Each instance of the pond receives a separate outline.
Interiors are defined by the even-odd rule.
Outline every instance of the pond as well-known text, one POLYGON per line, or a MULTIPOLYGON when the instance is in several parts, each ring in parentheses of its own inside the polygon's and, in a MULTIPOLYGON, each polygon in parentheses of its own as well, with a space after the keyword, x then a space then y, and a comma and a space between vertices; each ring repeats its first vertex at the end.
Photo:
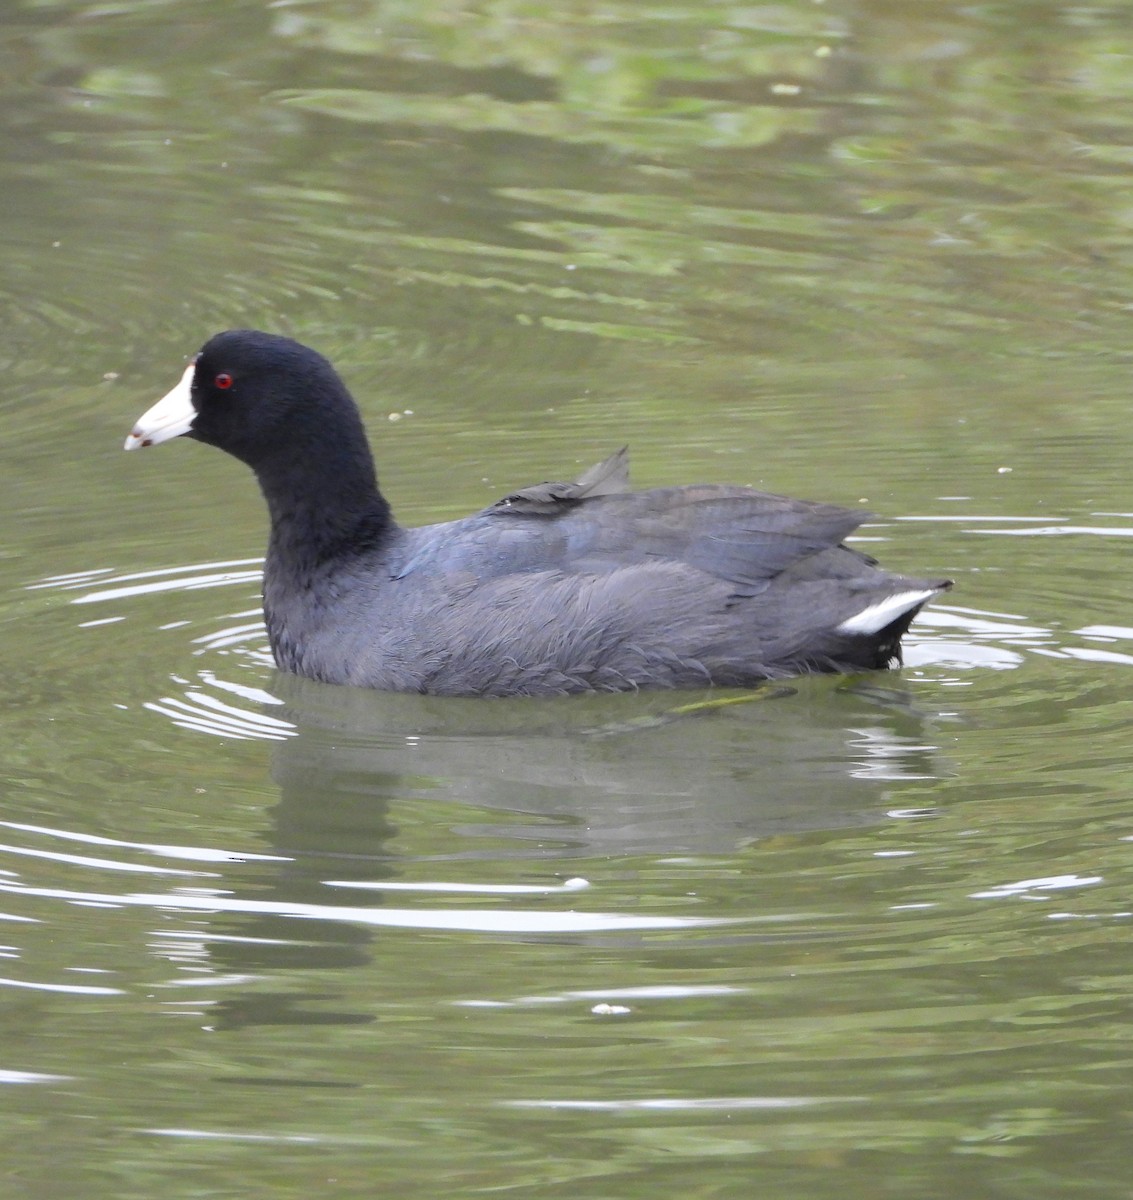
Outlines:
POLYGON ((1133 45, 1126 6, 790 0, 765 5, 463 2, 10 2, 3 31, 3 442, 0 446, 3 753, 0 1192, 14 1198, 293 1197, 832 1197, 1115 1196, 1128 1194, 1133 896, 1131 305, 1133 301, 1133 45), (917 619, 899 673, 786 681, 755 691, 492 701, 397 696, 311 684, 273 669, 258 606, 266 517, 251 474, 223 454, 183 441, 123 457, 124 435, 209 335, 228 326, 272 329, 314 345, 337 365, 364 409, 385 491, 406 524, 451 519, 539 479, 568 478, 627 442, 637 486, 728 481, 869 510, 858 544, 896 570, 955 579, 955 590, 917 619))

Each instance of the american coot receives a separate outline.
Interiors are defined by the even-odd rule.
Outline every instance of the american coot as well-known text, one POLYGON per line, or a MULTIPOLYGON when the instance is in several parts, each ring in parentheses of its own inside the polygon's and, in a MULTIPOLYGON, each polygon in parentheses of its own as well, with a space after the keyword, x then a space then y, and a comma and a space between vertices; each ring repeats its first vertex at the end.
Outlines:
POLYGON ((813 672, 845 672, 900 664, 900 638, 921 607, 951 584, 885 573, 867 556, 841 544, 868 514, 732 486, 708 484, 630 492, 625 450, 571 482, 541 484, 514 492, 473 516, 410 530, 397 524, 379 488, 359 411, 337 373, 323 357, 292 339, 241 329, 214 336, 191 362, 178 384, 137 422, 125 448, 148 446, 182 435, 217 446, 253 468, 267 502, 272 523, 263 584, 265 621, 273 654, 280 668, 318 680, 383 689, 454 695, 542 695, 655 687, 746 686, 771 678, 813 672))

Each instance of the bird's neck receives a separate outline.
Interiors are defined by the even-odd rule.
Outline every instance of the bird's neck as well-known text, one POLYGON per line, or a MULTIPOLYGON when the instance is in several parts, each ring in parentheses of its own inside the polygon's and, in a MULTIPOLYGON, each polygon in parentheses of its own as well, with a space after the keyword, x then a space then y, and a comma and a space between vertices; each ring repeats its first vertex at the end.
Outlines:
POLYGON ((364 442, 357 448, 345 452, 340 443, 326 447, 315 443, 288 450, 256 466, 256 475, 269 509, 271 525, 267 571, 303 582, 353 557, 377 551, 397 530, 389 504, 379 492, 371 454, 364 442), (296 489, 296 480, 302 480, 302 486, 296 489))

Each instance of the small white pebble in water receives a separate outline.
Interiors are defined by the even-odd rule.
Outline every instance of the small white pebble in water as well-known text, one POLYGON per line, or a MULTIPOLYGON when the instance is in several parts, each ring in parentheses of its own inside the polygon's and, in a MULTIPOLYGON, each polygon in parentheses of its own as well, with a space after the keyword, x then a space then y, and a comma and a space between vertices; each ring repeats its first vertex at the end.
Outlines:
POLYGON ((62 246, 62 242, 58 240, 52 242, 52 248, 58 248, 62 246))
POLYGON ((388 414, 388 420, 393 423, 402 419, 402 413, 398 412, 392 412, 388 414))
POLYGON ((832 47, 828 45, 822 45, 817 48, 814 53, 815 57, 824 58, 830 57, 833 52, 832 47))
POLYGON ((587 888, 591 885, 587 879, 579 877, 573 877, 563 882, 563 889, 577 890, 587 888))
POLYGON ((614 1005, 607 1003, 599 1003, 591 1008, 591 1013, 595 1015, 605 1016, 616 1015, 625 1015, 631 1012, 630 1007, 619 1005, 614 1005))
POLYGON ((118 372, 112 371, 104 373, 102 377, 104 381, 112 381, 116 380, 120 377, 118 372))
POLYGON ((402 411, 404 416, 410 416, 414 415, 414 410, 410 409, 406 409, 402 411))
POLYGON ((770 90, 772 94, 776 95, 793 96, 801 93, 801 86, 794 84, 778 83, 771 86, 770 90))
POLYGON ((997 469, 997 473, 1002 474, 1011 473, 1014 469, 1006 466, 1002 466, 997 469))
POLYGON ((572 271, 577 269, 577 264, 565 264, 565 270, 572 271))

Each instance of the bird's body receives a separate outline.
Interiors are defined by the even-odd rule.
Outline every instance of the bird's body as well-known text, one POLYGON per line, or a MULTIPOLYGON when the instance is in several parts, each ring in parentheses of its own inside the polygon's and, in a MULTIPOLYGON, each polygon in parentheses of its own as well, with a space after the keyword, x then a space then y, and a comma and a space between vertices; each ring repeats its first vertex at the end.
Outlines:
POLYGON ((439 525, 403 529, 380 494, 358 411, 330 364, 305 346, 266 334, 237 330, 210 340, 175 390, 144 416, 126 446, 147 444, 183 433, 226 449, 254 468, 267 501, 272 525, 264 576, 264 611, 271 649, 280 668, 327 682, 394 690, 459 695, 542 695, 648 687, 745 686, 790 674, 881 668, 900 660, 900 637, 923 604, 948 586, 947 581, 906 578, 881 571, 872 559, 841 544, 867 514, 733 486, 708 484, 630 492, 624 450, 571 483, 544 483, 513 493, 476 515, 439 525))

